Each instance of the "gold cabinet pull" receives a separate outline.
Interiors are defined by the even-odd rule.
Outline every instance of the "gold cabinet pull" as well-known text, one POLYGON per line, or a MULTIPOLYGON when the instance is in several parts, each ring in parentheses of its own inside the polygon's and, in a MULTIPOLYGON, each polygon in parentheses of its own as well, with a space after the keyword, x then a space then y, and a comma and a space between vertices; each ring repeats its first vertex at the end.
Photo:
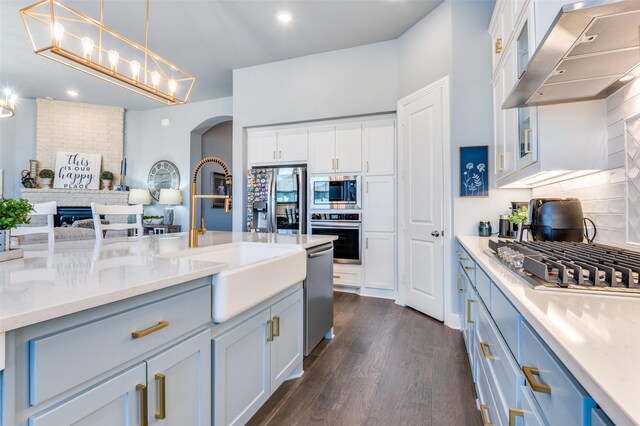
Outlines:
POLYGON ((369 193, 369 182, 366 182, 366 193, 369 193))
POLYGON ((279 159, 282 159, 282 150, 279 150, 279 159))
POLYGON ((339 279, 342 277, 339 275, 333 275, 333 278, 335 279, 339 279))
POLYGON ((146 336, 159 330, 169 326, 169 322, 167 321, 162 320, 156 325, 146 329, 139 331, 135 331, 131 333, 132 337, 135 338, 141 338, 146 336))
POLYGON ((498 172, 500 172, 504 171, 504 155, 502 152, 498 152, 497 162, 498 172))
POLYGON ((141 426, 148 426, 147 399, 147 389, 146 385, 142 384, 137 384, 136 389, 140 395, 140 407, 141 423, 140 421, 141 426))
POLYGON ((464 269, 468 271, 473 271, 474 269, 474 267, 472 266, 464 266, 464 269))
POLYGON ((489 360, 495 360, 494 355, 491 354, 488 349, 490 345, 488 343, 484 342, 480 342, 481 347, 484 357, 489 360))
POLYGON ((496 38, 494 46, 495 48, 495 54, 500 54, 502 50, 502 38, 496 38))
POLYGON ((539 383, 534 376, 540 376, 539 368, 523 366, 522 369, 526 379, 533 391, 542 393, 551 394, 551 388, 548 384, 539 383))
POLYGON ((267 320, 267 323, 268 335, 266 340, 269 342, 273 341, 274 338, 273 333, 273 321, 271 320, 267 320))
POLYGON ((461 251, 460 251, 456 251, 455 253, 460 256, 461 255, 465 253, 461 251))
POLYGON ((277 151, 273 150, 273 158, 275 161, 276 157, 276 152, 277 151))
POLYGON ((467 299, 467 310, 466 308, 467 314, 467 323, 472 324, 474 324, 474 320, 471 319, 471 303, 475 301, 471 299, 467 299))
POLYGON ((470 259, 466 257, 465 257, 459 257, 460 262, 461 261, 466 261, 470 259))
POLYGON ((489 422, 487 411, 489 407, 487 404, 482 404, 480 405, 481 409, 481 412, 483 424, 485 426, 493 426, 493 424, 489 422))
POLYGON ((365 240, 365 248, 368 249, 368 237, 366 237, 365 240))
POLYGON ((273 318, 272 327, 275 326, 275 331, 272 331, 272 335, 275 337, 279 337, 280 335, 280 317, 278 316, 274 316, 273 318))
POLYGON ((333 170, 337 169, 335 167, 335 159, 332 158, 332 170, 333 170))
POLYGON ((159 411, 155 413, 155 418, 162 420, 166 418, 166 376, 161 373, 156 373, 154 378, 158 381, 159 387, 160 400, 159 403, 159 411))
POLYGON ((463 276, 462 274, 458 274, 457 287, 458 294, 459 293, 463 293, 463 290, 461 286, 461 281, 463 276))
POLYGON ((517 421, 517 417, 524 417, 524 410, 520 409, 513 408, 509 408, 509 426, 516 426, 517 421))
POLYGON ((369 172, 369 162, 367 159, 366 163, 366 167, 365 168, 366 172, 369 172))
POLYGON ((529 128, 525 128, 524 131, 524 150, 525 154, 527 154, 531 153, 530 144, 530 135, 533 129, 529 128))

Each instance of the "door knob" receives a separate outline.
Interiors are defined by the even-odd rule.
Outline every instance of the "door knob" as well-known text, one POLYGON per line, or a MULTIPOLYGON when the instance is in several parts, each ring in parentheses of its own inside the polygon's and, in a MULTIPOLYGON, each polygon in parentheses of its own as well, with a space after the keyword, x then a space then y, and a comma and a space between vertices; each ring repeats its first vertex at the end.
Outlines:
POLYGON ((431 232, 431 235, 435 237, 439 237, 440 236, 440 232, 436 230, 436 231, 431 232))

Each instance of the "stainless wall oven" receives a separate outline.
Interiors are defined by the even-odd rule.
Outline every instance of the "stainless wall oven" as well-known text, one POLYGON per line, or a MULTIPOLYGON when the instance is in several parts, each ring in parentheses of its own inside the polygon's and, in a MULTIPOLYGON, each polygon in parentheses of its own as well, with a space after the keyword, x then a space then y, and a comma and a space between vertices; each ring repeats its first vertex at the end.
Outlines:
POLYGON ((310 182, 311 196, 311 209, 360 209, 362 204, 361 187, 361 176, 317 176, 311 178, 310 182))
POLYGON ((338 240, 334 241, 334 263, 355 264, 362 264, 362 259, 361 240, 362 226, 360 213, 311 213, 311 234, 318 235, 333 235, 338 236, 338 240))

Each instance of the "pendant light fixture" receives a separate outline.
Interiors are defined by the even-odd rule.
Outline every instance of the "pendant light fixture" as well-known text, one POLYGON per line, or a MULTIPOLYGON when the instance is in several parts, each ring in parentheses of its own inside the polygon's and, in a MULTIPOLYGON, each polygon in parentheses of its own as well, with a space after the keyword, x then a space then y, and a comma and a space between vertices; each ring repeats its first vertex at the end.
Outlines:
POLYGON ((3 95, 0 99, 0 118, 7 118, 11 117, 15 115, 15 109, 16 95, 9 90, 5 88, 3 95))
POLYGON ((195 82, 195 77, 152 51, 148 47, 149 13, 149 0, 146 0, 145 27, 145 37, 144 46, 113 30, 104 24, 104 0, 100 0, 100 19, 96 20, 72 8, 57 0, 44 0, 20 10, 20 12, 35 53, 96 77, 168 105, 182 104, 186 103, 195 82))

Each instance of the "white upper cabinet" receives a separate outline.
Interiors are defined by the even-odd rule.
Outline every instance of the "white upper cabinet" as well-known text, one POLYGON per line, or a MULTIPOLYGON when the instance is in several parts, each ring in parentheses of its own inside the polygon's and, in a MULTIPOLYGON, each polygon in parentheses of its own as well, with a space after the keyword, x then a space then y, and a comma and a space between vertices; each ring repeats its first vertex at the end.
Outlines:
POLYGON ((278 131, 277 137, 278 159, 278 163, 305 163, 307 160, 308 134, 307 129, 292 129, 288 130, 278 131))
POLYGON ((395 119, 389 118, 390 119, 377 120, 363 123, 363 172, 367 175, 393 175, 395 172, 395 153, 396 149, 395 136, 396 132, 395 123, 395 119))
POLYGON ((249 130, 247 134, 248 158, 249 166, 258 165, 297 164, 302 164, 307 162, 307 129, 289 129, 285 130, 273 130, 259 131, 249 130))
POLYGON ((335 168, 335 126, 324 126, 309 129, 309 152, 308 173, 323 173, 330 174, 334 172, 335 168))
POLYGON ((320 173, 331 174, 335 174, 356 173, 361 171, 362 165, 362 131, 360 122, 330 126, 322 126, 309 129, 309 155, 308 170, 310 174, 316 174, 320 173))
POLYGON ((498 0, 489 30, 494 40, 491 47, 494 60, 493 88, 494 136, 494 176, 497 187, 531 187, 570 172, 596 170, 605 167, 606 131, 606 115, 604 101, 588 101, 557 105, 502 110, 502 104, 526 70, 530 58, 548 28, 544 28, 536 20, 541 18, 547 27, 551 25, 562 4, 553 0, 498 0), (499 37, 502 41, 500 52, 496 55, 496 42, 499 37))
POLYGON ((360 123, 347 124, 336 126, 335 164, 335 173, 356 173, 362 171, 362 129, 360 123))
POLYGON ((248 159, 249 165, 263 165, 274 164, 277 160, 277 143, 278 141, 277 132, 273 131, 257 131, 255 132, 249 131, 247 135, 248 149, 248 159))

